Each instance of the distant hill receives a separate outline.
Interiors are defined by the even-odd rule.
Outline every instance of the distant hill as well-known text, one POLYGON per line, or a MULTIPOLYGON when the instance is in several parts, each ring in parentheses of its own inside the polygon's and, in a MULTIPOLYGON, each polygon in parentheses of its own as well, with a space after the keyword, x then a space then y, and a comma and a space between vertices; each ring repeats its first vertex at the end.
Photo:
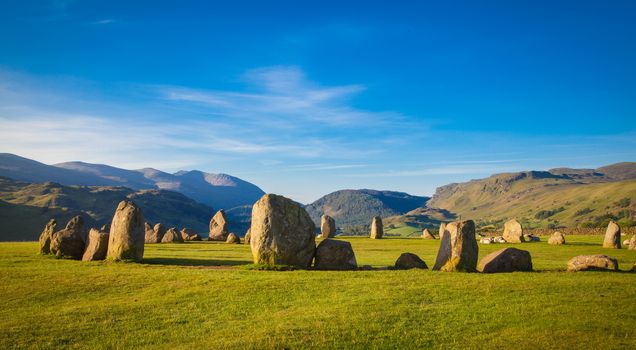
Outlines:
POLYGON ((424 206, 429 198, 428 197, 414 196, 402 192, 382 191, 364 189, 360 190, 342 190, 331 193, 306 206, 307 211, 317 225, 319 225, 321 215, 326 214, 332 216, 336 221, 338 227, 358 225, 369 225, 372 217, 377 215, 383 217, 389 217, 405 213, 419 207, 424 206))
POLYGON ((618 220, 624 225, 633 225, 636 208, 636 163, 620 163, 596 169, 576 169, 560 168, 547 171, 530 171, 515 173, 497 174, 487 178, 446 185, 438 188, 427 206, 434 208, 442 208, 465 218, 473 218, 481 225, 500 227, 505 220, 515 217, 520 219, 527 227, 554 227, 605 226, 610 219, 618 220))
POLYGON ((225 174, 211 174, 195 170, 191 171, 182 171, 172 174, 149 168, 137 170, 130 170, 113 167, 108 165, 79 162, 71 162, 49 165, 3 152, 0 156, 0 175, 21 181, 36 183, 54 182, 66 185, 105 186, 124 186, 135 190, 146 189, 163 189, 179 192, 197 201, 217 209, 227 209, 244 205, 251 205, 261 197, 264 193, 259 187, 241 179, 225 174))
POLYGON ((210 207, 196 202, 180 193, 164 190, 134 190, 123 187, 105 187, 67 186, 51 182, 36 184, 16 181, 8 178, 0 177, 0 241, 15 240, 36 240, 45 224, 51 218, 56 218, 63 226, 73 216, 82 214, 88 227, 97 227, 110 222, 119 202, 124 199, 130 199, 142 208, 146 220, 154 223, 160 222, 169 227, 173 226, 180 228, 187 227, 192 228, 204 234, 208 232, 208 224, 214 210, 210 207))

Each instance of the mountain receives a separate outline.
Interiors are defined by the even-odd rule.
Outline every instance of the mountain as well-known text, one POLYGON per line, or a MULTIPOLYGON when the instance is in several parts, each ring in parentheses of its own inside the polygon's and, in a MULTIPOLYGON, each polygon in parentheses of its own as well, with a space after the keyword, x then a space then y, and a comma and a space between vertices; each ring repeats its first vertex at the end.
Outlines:
POLYGON ((122 186, 136 190, 145 189, 161 189, 179 192, 197 201, 217 209, 227 209, 244 205, 251 205, 261 197, 264 193, 260 188, 248 182, 226 174, 214 174, 197 171, 182 171, 172 174, 149 168, 137 170, 130 170, 113 167, 108 165, 79 162, 69 162, 52 165, 48 165, 12 154, 2 153, 0 157, 0 176, 33 183, 54 182, 65 185, 102 186, 122 186))
POLYGON ((636 162, 615 164, 595 169, 578 169, 560 168, 547 171, 529 171, 514 173, 496 174, 484 179, 473 180, 463 183, 455 183, 440 187, 428 203, 428 207, 445 209, 461 217, 475 219, 478 225, 500 227, 505 220, 516 216, 526 227, 557 227, 562 226, 579 227, 605 226, 610 219, 618 220, 625 225, 634 225, 636 209, 636 162))
POLYGON ((125 199, 131 200, 142 208, 146 220, 154 223, 160 222, 169 227, 189 227, 203 233, 207 232, 210 218, 213 214, 213 209, 206 205, 198 203, 180 193, 164 190, 133 190, 123 187, 106 187, 68 186, 51 182, 35 184, 17 181, 0 176, 0 241, 15 240, 36 240, 47 221, 55 217, 62 226, 73 216, 82 214, 88 227, 97 227, 110 222, 119 202, 125 199))
POLYGON ((331 193, 304 207, 318 226, 319 224, 321 215, 326 214, 332 216, 336 221, 337 226, 341 227, 359 225, 370 225, 371 219, 374 216, 388 217, 405 213, 416 208, 424 206, 429 198, 428 197, 414 196, 402 192, 382 191, 364 189, 360 190, 342 190, 331 193))

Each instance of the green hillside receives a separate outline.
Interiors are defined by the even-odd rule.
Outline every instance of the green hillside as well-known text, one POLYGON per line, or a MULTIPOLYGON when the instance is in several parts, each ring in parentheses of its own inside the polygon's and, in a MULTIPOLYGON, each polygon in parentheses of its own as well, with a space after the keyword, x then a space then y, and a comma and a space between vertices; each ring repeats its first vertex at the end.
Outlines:
POLYGON ((505 220, 518 217, 527 227, 549 228, 562 226, 571 227, 596 227, 605 226, 610 219, 617 220, 624 226, 634 226, 634 214, 636 210, 636 180, 612 182, 584 182, 580 180, 530 172, 515 174, 500 174, 481 180, 475 180, 460 184, 453 184, 439 188, 428 205, 432 207, 443 208, 461 217, 474 219, 480 225, 493 225, 499 229, 505 220))
POLYGON ((121 200, 130 199, 141 207, 147 221, 164 223, 167 227, 174 226, 180 228, 189 227, 202 232, 207 232, 207 228, 213 209, 190 199, 179 193, 162 190, 144 190, 136 191, 123 187, 103 187, 67 186, 54 183, 31 184, 0 177, 0 220, 2 224, 0 230, 0 241, 11 241, 36 240, 48 219, 55 218, 64 225, 67 220, 76 215, 83 215, 87 226, 100 226, 110 222, 117 205, 121 200))
POLYGON ((371 219, 374 216, 389 217, 405 213, 416 208, 424 206, 429 197, 413 196, 402 192, 367 190, 342 190, 331 193, 304 207, 318 226, 319 224, 321 215, 326 214, 332 216, 336 221, 337 227, 350 227, 357 226, 362 227, 370 225, 371 219))

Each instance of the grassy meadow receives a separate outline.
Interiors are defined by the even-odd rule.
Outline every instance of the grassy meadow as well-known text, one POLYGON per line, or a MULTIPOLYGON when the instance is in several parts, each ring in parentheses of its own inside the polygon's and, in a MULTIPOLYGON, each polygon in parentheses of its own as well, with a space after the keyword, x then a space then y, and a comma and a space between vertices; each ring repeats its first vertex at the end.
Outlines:
MULTIPOLYGON (((246 268, 251 262, 250 246, 208 242, 146 245, 145 261, 141 264, 73 261, 37 255, 37 243, 0 243, 0 348, 127 349, 131 348, 190 349, 402 348, 480 349, 484 348, 551 349, 597 349, 636 348, 635 326, 636 318, 636 273, 627 273, 636 261, 636 251, 603 249, 600 236, 569 236, 566 246, 551 246, 543 242, 518 246, 531 252, 536 273, 485 274, 445 273, 422 270, 322 271, 259 271, 246 268), (606 254, 618 258, 622 273, 591 272, 569 273, 564 271, 568 259, 578 254, 606 254)), ((343 237, 352 243, 359 265, 388 266, 403 252, 417 253, 432 268, 439 242, 414 238, 390 238, 373 241, 367 238, 343 237)), ((480 257, 509 245, 480 245, 480 257)))

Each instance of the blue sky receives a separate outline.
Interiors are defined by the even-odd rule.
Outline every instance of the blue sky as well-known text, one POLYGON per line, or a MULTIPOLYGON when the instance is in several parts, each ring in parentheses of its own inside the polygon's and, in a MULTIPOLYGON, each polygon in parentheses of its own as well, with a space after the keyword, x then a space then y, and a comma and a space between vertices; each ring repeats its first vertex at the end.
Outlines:
POLYGON ((130 168, 153 167, 166 171, 192 169, 233 174, 261 186, 265 191, 283 194, 306 203, 332 191, 345 188, 387 189, 430 195, 437 186, 501 172, 558 167, 595 167, 636 158, 636 1, 399 1, 383 2, 213 1, 4 1, 0 2, 0 151, 14 153, 48 163, 76 160, 130 168))

